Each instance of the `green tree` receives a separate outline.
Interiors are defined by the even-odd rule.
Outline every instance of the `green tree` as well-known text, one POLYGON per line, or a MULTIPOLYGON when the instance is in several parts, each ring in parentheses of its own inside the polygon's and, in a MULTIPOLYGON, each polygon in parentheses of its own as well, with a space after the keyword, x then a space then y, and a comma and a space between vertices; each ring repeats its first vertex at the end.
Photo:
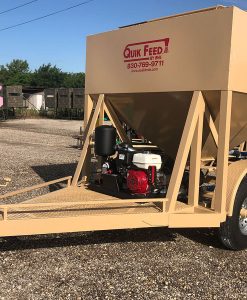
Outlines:
POLYGON ((5 66, 1 65, 0 68, 0 82, 6 85, 29 85, 30 81, 31 75, 28 62, 25 60, 15 59, 5 66))
POLYGON ((33 86, 37 86, 47 88, 58 87, 62 87, 64 82, 65 74, 58 67, 54 66, 53 67, 50 63, 48 64, 44 64, 37 69, 36 69, 32 75, 31 85, 33 86))
POLYGON ((18 85, 39 87, 50 88, 58 88, 60 87, 75 88, 85 87, 85 74, 81 72, 82 73, 66 73, 56 66, 52 66, 51 64, 44 64, 37 69, 33 72, 30 71, 28 62, 25 60, 16 59, 5 65, 0 65, 0 83, 3 83, 5 85, 18 85))
POLYGON ((64 82, 64 87, 73 88, 80 88, 85 86, 85 74, 81 72, 82 73, 65 73, 64 82))

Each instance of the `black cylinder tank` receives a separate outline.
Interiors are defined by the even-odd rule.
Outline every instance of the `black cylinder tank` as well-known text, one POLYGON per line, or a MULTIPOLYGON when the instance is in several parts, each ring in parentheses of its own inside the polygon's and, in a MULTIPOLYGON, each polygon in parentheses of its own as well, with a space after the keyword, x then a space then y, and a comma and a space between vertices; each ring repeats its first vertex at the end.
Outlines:
POLYGON ((95 154, 97 155, 106 157, 115 154, 116 138, 117 134, 116 133, 116 128, 112 126, 107 125, 104 125, 96 127, 95 132, 95 154))

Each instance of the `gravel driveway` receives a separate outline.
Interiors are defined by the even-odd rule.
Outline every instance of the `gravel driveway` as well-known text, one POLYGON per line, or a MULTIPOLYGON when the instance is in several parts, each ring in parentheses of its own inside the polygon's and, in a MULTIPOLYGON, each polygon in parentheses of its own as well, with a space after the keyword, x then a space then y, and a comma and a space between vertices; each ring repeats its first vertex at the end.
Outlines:
MULTIPOLYGON (((0 239, 0 299, 153 299, 247 299, 247 251, 235 252, 223 249, 217 238, 217 231, 209 229, 169 230, 171 229, 157 229, 125 230, 42 236, 38 236, 0 239)), ((80 152, 74 147, 75 143, 71 136, 79 132, 80 122, 72 121, 40 120, 10 121, 0 124, 0 178, 6 176, 13 178, 11 184, 6 188, 0 188, 0 194, 16 189, 73 174, 80 152)))

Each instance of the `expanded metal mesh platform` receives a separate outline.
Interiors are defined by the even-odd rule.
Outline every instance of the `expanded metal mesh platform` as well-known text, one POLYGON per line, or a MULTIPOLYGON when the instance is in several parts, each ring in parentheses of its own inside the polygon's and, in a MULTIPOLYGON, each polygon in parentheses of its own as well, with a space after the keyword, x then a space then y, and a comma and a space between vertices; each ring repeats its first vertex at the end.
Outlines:
MULTIPOLYGON (((126 202, 122 199, 87 189, 83 187, 77 188, 70 187, 41 196, 32 199, 21 203, 8 206, 7 216, 8 220, 50 218, 58 218, 74 217, 86 215, 96 215, 119 214, 131 214, 154 213, 162 212, 160 208, 152 202, 146 203, 144 198, 141 203, 139 199, 127 200, 126 202)), ((3 214, 1 218, 3 221, 3 214)))

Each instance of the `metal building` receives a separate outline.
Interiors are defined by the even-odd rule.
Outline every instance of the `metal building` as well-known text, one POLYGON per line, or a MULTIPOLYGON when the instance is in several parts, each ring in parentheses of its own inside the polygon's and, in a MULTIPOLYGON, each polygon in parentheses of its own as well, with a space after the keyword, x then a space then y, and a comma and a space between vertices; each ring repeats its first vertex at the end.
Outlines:
POLYGON ((85 98, 84 89, 82 88, 73 88, 72 104, 72 108, 75 109, 84 109, 84 104, 85 98))
POLYGON ((57 91, 57 108, 60 109, 69 109, 71 108, 72 100, 72 93, 71 89, 67 88, 59 88, 57 91))
POLYGON ((7 86, 6 88, 7 106, 10 108, 22 108, 26 105, 25 104, 22 93, 22 86, 20 85, 16 85, 14 86, 7 86))
POLYGON ((49 88, 44 90, 45 103, 45 107, 49 109, 55 109, 57 106, 57 89, 53 88, 49 88))

